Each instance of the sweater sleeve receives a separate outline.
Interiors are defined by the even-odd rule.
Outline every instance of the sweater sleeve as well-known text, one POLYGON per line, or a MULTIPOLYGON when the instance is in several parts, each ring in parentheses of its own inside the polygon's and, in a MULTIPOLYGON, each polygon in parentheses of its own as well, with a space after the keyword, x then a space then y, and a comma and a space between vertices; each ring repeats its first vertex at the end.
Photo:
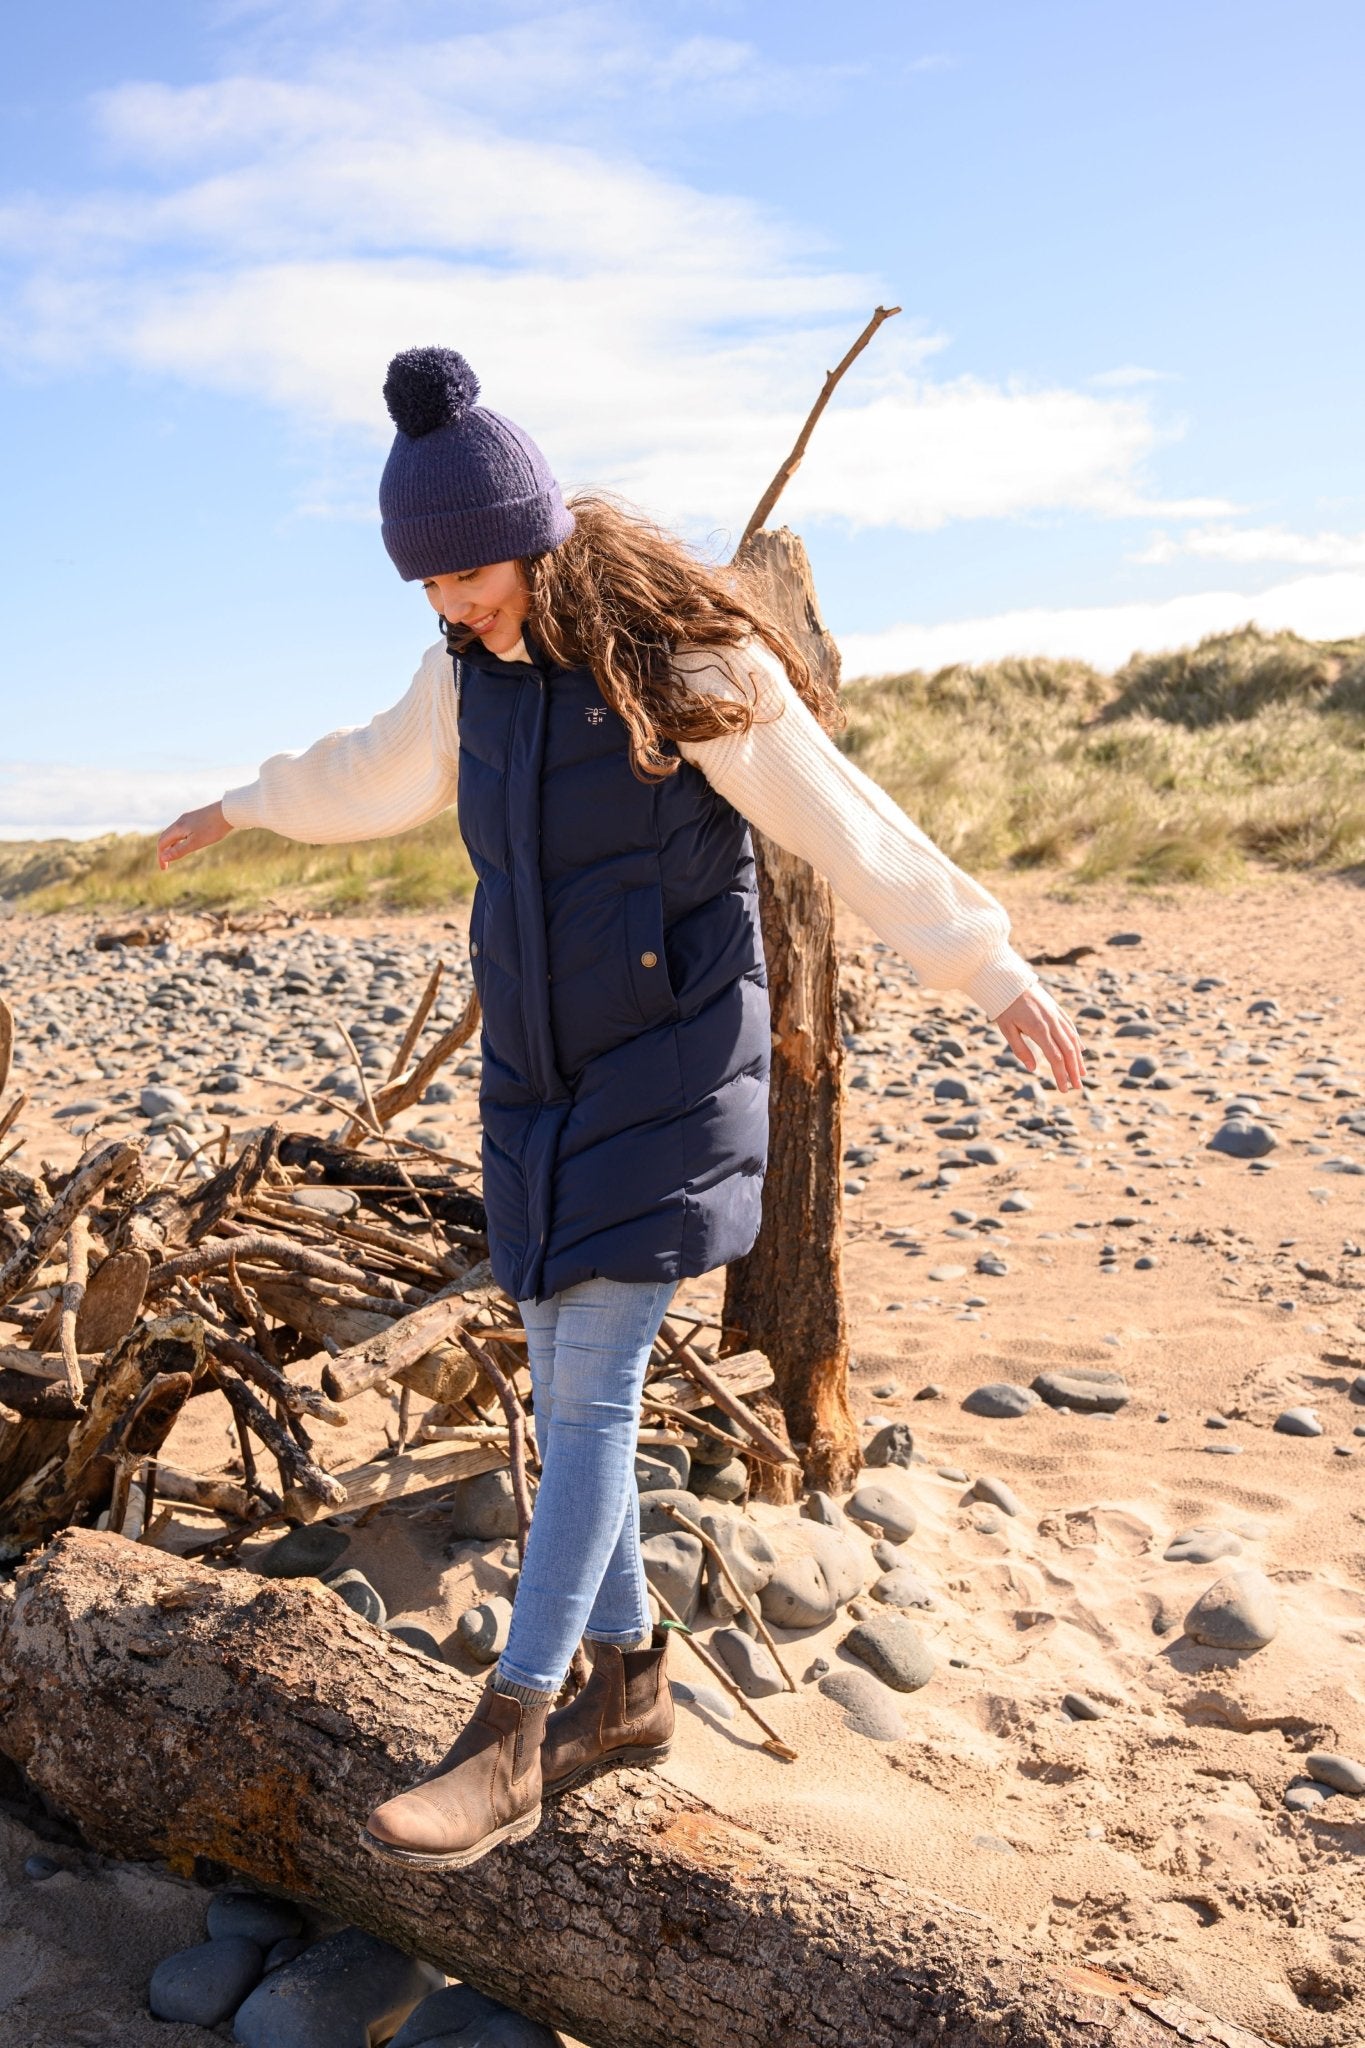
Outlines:
POLYGON ((753 701, 756 717, 749 731, 700 742, 679 741, 679 751, 746 818, 785 849, 804 859, 827 879, 839 897, 912 967, 920 983, 935 989, 960 989, 992 1019, 1040 978, 1009 943, 1009 913, 987 890, 956 865, 877 784, 840 751, 799 696, 781 665, 762 644, 747 643, 738 659, 754 687, 742 688, 724 657, 713 650, 680 651, 676 664, 692 688, 753 701))
POLYGON ((227 791, 222 800, 223 814, 234 827, 261 826, 285 837, 316 844, 392 836, 422 823, 451 806, 456 798, 458 732, 450 658, 443 642, 426 652, 408 691, 399 702, 363 726, 333 731, 301 753, 281 753, 266 760, 254 782, 227 791))

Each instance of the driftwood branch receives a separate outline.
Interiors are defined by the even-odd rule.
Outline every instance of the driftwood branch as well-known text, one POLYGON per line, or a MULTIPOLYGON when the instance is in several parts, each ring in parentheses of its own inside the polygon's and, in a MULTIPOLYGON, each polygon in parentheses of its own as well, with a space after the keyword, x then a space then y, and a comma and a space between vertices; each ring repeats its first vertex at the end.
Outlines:
POLYGON ((76 1216, 67 1235, 67 1271, 60 1298, 59 1344, 65 1370, 66 1382, 73 1399, 80 1401, 84 1393, 84 1381, 77 1349, 77 1332, 78 1318, 84 1301, 89 1274, 90 1236, 89 1226, 84 1216, 76 1216))
POLYGON ((220 1360, 211 1360, 211 1373, 239 1420, 266 1446, 280 1467, 281 1481, 286 1490, 286 1505, 291 1489, 335 1511, 347 1504, 345 1487, 318 1467, 244 1382, 220 1360))
POLYGON ((137 1146, 115 1141, 93 1152, 80 1162, 49 1209, 33 1229, 27 1243, 0 1268, 0 1305, 8 1302, 28 1286, 54 1248, 67 1236, 73 1222, 111 1182, 136 1168, 141 1158, 137 1146))
POLYGON ((525 1413, 511 1381, 491 1354, 487 1346, 478 1342, 467 1329, 460 1331, 461 1342, 494 1388, 507 1420, 509 1458, 514 1502, 517 1516, 517 1543, 519 1560, 524 1561, 532 1514, 532 1505, 527 1471, 525 1413))
POLYGON ((814 429, 839 382, 853 362, 867 346, 882 324, 902 309, 878 306, 868 324, 835 368, 827 373, 821 391, 788 455, 761 498, 745 529, 736 552, 740 553, 755 533, 765 526, 783 491, 802 461, 814 429))
MULTIPOLYGON (((366 1814, 438 1759, 474 1704, 480 1683, 422 1657, 307 1586, 199 1566, 111 1536, 69 1530, 22 1571, 15 1596, 0 1590, 0 1746, 103 1852, 190 1868, 199 1855, 381 1934, 528 2014, 607 2048, 998 2048, 1172 2048, 1166 2003, 1095 1969, 1050 1967, 998 1923, 964 1912, 887 1874, 790 1852, 731 1822, 657 1773, 622 1772, 548 1805, 540 1830, 453 1879, 369 1858, 356 1837, 366 1814)), ((1189 2039, 1265 2048, 1247 2032, 1213 2024, 1177 2002, 1189 2039)))

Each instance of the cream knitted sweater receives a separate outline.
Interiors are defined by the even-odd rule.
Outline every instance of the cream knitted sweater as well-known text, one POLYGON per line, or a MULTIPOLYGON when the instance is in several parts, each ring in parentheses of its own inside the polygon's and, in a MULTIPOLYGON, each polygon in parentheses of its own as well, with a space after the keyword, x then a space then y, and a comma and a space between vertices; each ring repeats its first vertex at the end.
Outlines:
MULTIPOLYGON (((1009 943, 1009 918, 1003 906, 934 844, 884 791, 838 749, 805 705, 783 669, 760 643, 748 643, 739 666, 754 684, 744 690, 715 649, 680 652, 676 666, 692 688, 754 702, 755 722, 747 732, 699 742, 679 741, 677 750, 752 824, 826 877, 838 896, 911 966, 919 982, 933 989, 960 989, 992 1019, 1039 977, 1009 943)), ((394 835, 427 820, 456 803, 459 735, 449 653, 440 641, 427 651, 404 698, 364 726, 332 732, 300 754, 279 754, 264 762, 256 781, 225 793, 222 810, 233 827, 257 826, 312 844, 394 835)), ((504 659, 530 660, 523 643, 504 659)))

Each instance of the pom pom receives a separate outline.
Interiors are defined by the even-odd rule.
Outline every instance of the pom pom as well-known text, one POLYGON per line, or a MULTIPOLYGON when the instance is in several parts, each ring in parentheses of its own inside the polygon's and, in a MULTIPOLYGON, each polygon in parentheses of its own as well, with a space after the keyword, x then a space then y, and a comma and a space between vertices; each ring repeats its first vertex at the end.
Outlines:
POLYGON ((418 438, 444 426, 460 422, 479 396, 479 381, 465 359, 455 351, 440 346, 409 349, 395 356, 389 366, 382 393, 395 426, 409 438, 418 438))

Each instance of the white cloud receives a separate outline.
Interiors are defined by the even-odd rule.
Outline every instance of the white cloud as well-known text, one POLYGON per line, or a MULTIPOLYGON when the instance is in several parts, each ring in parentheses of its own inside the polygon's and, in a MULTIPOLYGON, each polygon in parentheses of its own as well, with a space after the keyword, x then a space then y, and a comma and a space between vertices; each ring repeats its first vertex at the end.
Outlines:
POLYGON ((1305 535, 1277 525, 1255 528, 1222 525, 1194 528, 1178 536, 1158 534, 1149 545, 1131 559, 1146 565, 1163 565, 1184 556, 1221 560, 1242 565, 1276 562, 1305 567, 1365 568, 1365 533, 1350 534, 1328 531, 1305 535))
POLYGON ((1146 385, 1175 381, 1174 373, 1137 365, 1128 364, 1115 367, 1107 371, 1094 374, 1087 380, 1090 385, 1099 388, 1125 389, 1146 385))
POLYGON ((1345 572, 1290 580, 1255 595, 1221 589, 1164 600, 1102 607, 1034 608, 929 625, 906 622, 877 633, 847 635, 839 639, 845 676, 853 678, 922 669, 932 671, 956 662, 986 662, 1017 656, 1078 657, 1105 671, 1119 668, 1135 652, 1156 652, 1193 644, 1204 636, 1253 622, 1268 630, 1288 629, 1313 639, 1347 638, 1365 632, 1365 573, 1345 572))
POLYGON ((67 762, 37 764, 0 759, 0 841, 55 837, 89 837, 110 831, 158 831, 185 810, 216 800, 226 788, 238 786, 255 776, 255 766, 190 767, 183 770, 153 770, 67 762))
MULTIPOLYGON (((66 203, 19 199, 0 211, 0 239, 18 273, 0 349, 29 374, 110 361, 273 405, 308 425, 382 447, 391 432, 377 392, 388 354, 411 343, 445 339, 465 350, 484 382, 486 402, 530 425, 567 483, 608 485, 691 527, 737 529, 793 439, 825 371, 883 293, 884 280, 843 271, 796 229, 748 200, 704 192, 597 145, 549 138, 523 97, 552 78, 598 92, 654 87, 754 69, 748 47, 700 37, 658 49, 604 32, 616 15, 572 12, 424 45, 331 53, 294 77, 238 75, 191 87, 132 83, 102 97, 97 113, 120 181, 66 203)), ((1164 500, 1148 481, 1150 460, 1169 436, 1142 396, 928 375, 941 341, 902 318, 852 370, 782 508, 793 517, 928 530, 954 519, 1081 509, 1099 516, 1217 517, 1232 509, 1219 499, 1164 500)))

